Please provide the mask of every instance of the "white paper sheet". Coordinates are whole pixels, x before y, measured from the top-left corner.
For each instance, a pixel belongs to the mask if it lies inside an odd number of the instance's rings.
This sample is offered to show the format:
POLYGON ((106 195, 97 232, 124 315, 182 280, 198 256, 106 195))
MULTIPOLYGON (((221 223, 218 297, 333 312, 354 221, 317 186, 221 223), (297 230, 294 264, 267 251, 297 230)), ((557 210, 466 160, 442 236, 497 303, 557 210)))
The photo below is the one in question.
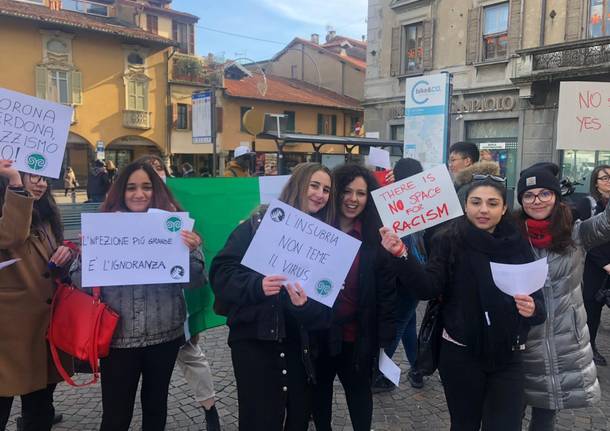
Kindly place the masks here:
POLYGON ((508 295, 513 296, 517 294, 530 295, 536 291, 543 287, 548 274, 548 267, 547 258, 545 257, 536 261, 525 264, 510 264, 490 263, 492 275, 494 282, 499 289, 508 295))
POLYGON ((2 262, 0 262, 0 270, 5 268, 21 260, 20 258, 15 258, 17 259, 13 259, 2 262))
POLYGON ((372 166, 380 167, 386 169, 391 169, 390 156, 389 151, 374 147, 370 147, 370 150, 368 158, 368 164, 372 166))
POLYGON ((388 357, 384 350, 385 349, 380 349, 379 360, 379 369, 383 374, 387 378, 396 386, 398 387, 399 385, 401 371, 400 367, 395 364, 392 359, 388 357))

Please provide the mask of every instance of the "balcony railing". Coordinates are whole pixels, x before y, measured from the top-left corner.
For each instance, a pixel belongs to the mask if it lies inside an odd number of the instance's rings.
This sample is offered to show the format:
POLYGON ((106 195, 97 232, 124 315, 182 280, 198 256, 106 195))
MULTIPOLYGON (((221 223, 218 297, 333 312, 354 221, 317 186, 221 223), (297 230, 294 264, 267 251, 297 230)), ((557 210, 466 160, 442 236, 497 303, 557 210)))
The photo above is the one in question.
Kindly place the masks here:
POLYGON ((151 128, 151 112, 128 110, 123 110, 123 126, 127 128, 138 129, 146 130, 151 128))
POLYGON ((107 5, 94 2, 86 0, 62 0, 61 5, 61 9, 68 10, 88 14, 107 17, 109 14, 109 6, 107 5))
POLYGON ((541 78, 552 78, 556 76, 577 76, 586 73, 605 73, 609 69, 600 66, 606 65, 610 68, 610 37, 598 38, 551 45, 543 47, 522 50, 516 51, 520 58, 517 58, 513 75, 513 82, 535 80, 541 78))

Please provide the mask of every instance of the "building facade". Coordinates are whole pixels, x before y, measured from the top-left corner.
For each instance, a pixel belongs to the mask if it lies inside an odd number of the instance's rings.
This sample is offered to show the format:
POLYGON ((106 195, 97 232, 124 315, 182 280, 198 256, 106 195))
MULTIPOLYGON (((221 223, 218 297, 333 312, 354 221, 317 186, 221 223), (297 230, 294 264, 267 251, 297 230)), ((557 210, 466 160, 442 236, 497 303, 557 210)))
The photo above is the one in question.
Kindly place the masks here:
POLYGON ((608 160, 610 153, 557 151, 555 146, 558 93, 560 80, 607 80, 608 63, 605 56, 592 54, 606 49, 610 27, 606 31, 607 1, 597 0, 369 0, 368 20, 367 78, 365 84, 365 125, 368 131, 378 131, 385 138, 403 139, 405 84, 406 78, 447 71, 453 76, 453 96, 451 109, 450 142, 468 140, 478 144, 484 157, 498 161, 511 186, 515 186, 519 171, 537 161, 554 161, 562 166, 563 175, 582 179, 595 163, 608 160), (575 166, 584 162, 589 167, 583 171, 575 166))

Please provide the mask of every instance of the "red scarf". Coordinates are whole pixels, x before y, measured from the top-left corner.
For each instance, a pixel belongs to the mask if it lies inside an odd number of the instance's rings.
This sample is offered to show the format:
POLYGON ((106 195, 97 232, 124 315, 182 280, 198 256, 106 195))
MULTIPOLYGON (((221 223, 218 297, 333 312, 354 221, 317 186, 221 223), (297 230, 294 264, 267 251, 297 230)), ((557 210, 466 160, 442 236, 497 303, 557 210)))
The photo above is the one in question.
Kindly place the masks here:
POLYGON ((550 220, 537 220, 530 218, 526 218, 526 224, 527 230, 531 244, 537 248, 547 248, 551 246, 552 240, 552 235, 550 231, 550 220))

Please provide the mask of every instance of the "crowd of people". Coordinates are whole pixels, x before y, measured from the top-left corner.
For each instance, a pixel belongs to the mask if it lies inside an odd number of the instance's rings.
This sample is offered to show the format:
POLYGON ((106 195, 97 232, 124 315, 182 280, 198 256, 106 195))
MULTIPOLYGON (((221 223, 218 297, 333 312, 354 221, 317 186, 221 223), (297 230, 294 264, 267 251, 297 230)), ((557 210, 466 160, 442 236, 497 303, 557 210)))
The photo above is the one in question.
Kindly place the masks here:
MULTIPOLYGON (((333 308, 309 299, 303 287, 280 274, 264 275, 240 264, 268 208, 261 206, 235 228, 209 266, 209 282, 215 295, 214 311, 227 317, 228 343, 237 387, 240 431, 307 431, 312 420, 319 431, 332 429, 333 389, 336 376, 344 389, 353 430, 371 430, 374 392, 393 390, 395 385, 377 371, 380 348, 391 358, 401 341, 411 368, 406 378, 414 388, 423 388, 424 378, 418 367, 416 315, 418 300, 438 300, 442 324, 438 368, 450 416, 452 431, 520 431, 526 409, 531 408, 530 431, 554 430, 558 410, 591 407, 602 398, 596 368, 607 364, 595 344, 603 304, 610 304, 610 206, 610 166, 598 166, 591 176, 591 196, 572 208, 563 201, 556 164, 539 163, 522 170, 515 193, 520 207, 513 211, 507 197, 506 181, 493 161, 480 160, 477 145, 461 142, 451 146, 448 165, 465 215, 402 239, 382 224, 370 193, 380 187, 371 169, 351 162, 331 169, 317 163, 302 163, 295 168, 278 199, 362 242, 333 308), (546 257, 549 271, 543 287, 531 295, 508 296, 495 286, 489 263, 524 264, 546 257)), ((14 396, 22 397, 21 430, 49 431, 54 422, 53 391, 61 379, 50 357, 45 337, 56 278, 69 276, 79 288, 81 261, 76 248, 64 242, 60 216, 45 177, 17 172, 9 160, 0 160, 0 261, 22 260, 2 270, 0 283, 0 428, 6 428, 14 396)), ((186 283, 102 287, 102 301, 121 316, 107 357, 101 359, 102 431, 128 431, 132 419, 137 389, 141 381, 142 428, 147 431, 165 429, 169 383, 176 361, 204 409, 208 430, 220 430, 211 371, 195 335, 185 339, 186 302, 183 290, 202 288, 208 281, 199 233, 183 230, 180 236, 190 252, 190 281, 186 283)), ((107 166, 97 166, 100 180, 110 187, 102 194, 92 193, 91 198, 99 200, 102 212, 145 212, 152 208, 173 212, 183 210, 164 182, 170 173, 160 157, 146 156, 126 166, 111 179, 107 166)), ((417 160, 405 158, 398 162, 387 180, 398 181, 423 171, 417 160)), ((248 168, 242 161, 252 153, 240 150, 225 176, 242 177, 248 168)), ((71 370, 71 357, 62 356, 65 369, 71 370)))

